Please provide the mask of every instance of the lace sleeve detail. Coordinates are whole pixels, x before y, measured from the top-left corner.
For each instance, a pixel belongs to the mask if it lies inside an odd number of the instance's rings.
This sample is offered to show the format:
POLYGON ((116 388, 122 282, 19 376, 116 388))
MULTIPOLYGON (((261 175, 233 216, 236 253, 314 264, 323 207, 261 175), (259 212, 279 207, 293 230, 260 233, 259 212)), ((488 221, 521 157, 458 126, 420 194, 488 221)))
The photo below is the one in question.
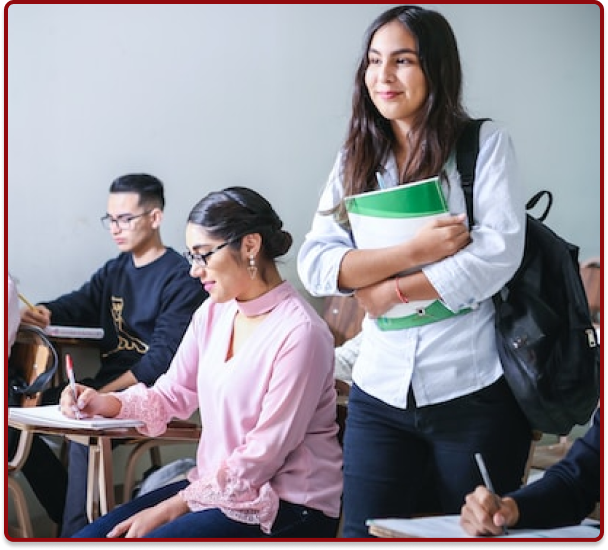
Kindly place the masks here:
POLYGON ((228 518, 248 524, 259 524, 263 532, 269 534, 279 509, 279 497, 267 481, 259 488, 252 487, 247 480, 237 478, 224 463, 215 475, 211 475, 194 481, 180 493, 192 511, 199 511, 218 507, 228 518))
POLYGON ((121 409, 116 418, 125 418, 142 420, 145 426, 137 428, 140 433, 153 437, 160 435, 166 431, 168 420, 164 405, 158 394, 148 388, 143 383, 139 383, 122 392, 114 392, 113 394, 121 403, 121 409))

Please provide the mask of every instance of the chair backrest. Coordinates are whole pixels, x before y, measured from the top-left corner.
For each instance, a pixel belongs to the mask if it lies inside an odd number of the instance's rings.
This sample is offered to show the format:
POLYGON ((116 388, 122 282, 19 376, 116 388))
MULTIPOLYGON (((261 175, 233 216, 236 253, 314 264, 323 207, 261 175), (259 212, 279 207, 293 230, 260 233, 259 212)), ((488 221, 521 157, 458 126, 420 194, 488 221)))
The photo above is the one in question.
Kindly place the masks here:
POLYGON ((362 321, 366 312, 359 305, 355 297, 349 296, 331 296, 325 298, 323 310, 323 317, 334 336, 335 346, 339 346, 360 332, 362 321))
POLYGON ((581 277, 586 293, 592 320, 596 324, 600 324, 601 302, 601 285, 602 283, 600 257, 595 258, 591 258, 581 263, 580 269, 581 277))
POLYGON ((18 330, 15 342, 12 347, 9 362, 9 393, 13 392, 13 396, 9 400, 9 404, 24 407, 35 406, 39 404, 42 391, 51 384, 58 367, 58 358, 56 350, 41 328, 29 325, 21 325, 18 330))
MULTIPOLYGON (((21 325, 18 330, 8 363, 7 382, 7 407, 31 407, 40 404, 42 391, 50 384, 57 369, 58 360, 56 351, 42 330, 36 327, 27 325, 21 325)), ((9 461, 9 469, 14 470, 19 470, 27 458, 32 436, 30 432, 9 428, 6 444, 9 461)))
MULTIPOLYGON (((325 298, 323 310, 323 318, 327 323, 334 337, 334 346, 341 346, 345 341, 349 340, 358 334, 361 330, 361 325, 365 312, 359 305, 355 297, 349 296, 331 296, 325 298)), ((339 427, 338 440, 342 445, 346 424, 347 408, 347 401, 350 388, 348 384, 338 379, 335 380, 338 397, 337 403, 336 418, 339 427)))

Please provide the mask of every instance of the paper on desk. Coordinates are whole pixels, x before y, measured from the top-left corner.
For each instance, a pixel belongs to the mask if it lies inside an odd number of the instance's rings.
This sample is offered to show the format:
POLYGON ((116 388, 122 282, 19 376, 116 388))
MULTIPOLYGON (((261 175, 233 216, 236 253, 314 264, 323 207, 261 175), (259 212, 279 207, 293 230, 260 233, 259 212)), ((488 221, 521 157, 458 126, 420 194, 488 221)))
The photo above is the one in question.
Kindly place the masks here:
POLYGON ((63 415, 57 405, 44 405, 46 406, 28 407, 9 407, 9 421, 11 420, 25 424, 48 427, 56 427, 93 429, 124 428, 142 426, 143 422, 139 420, 97 417, 81 419, 70 418, 63 415))
MULTIPOLYGON (((489 537, 474 537, 466 533, 460 525, 460 515, 444 515, 407 519, 398 518, 376 519, 368 520, 367 525, 374 528, 370 530, 380 536, 397 538, 491 538, 489 537)), ((523 538, 590 539, 598 538, 601 534, 597 527, 586 524, 550 529, 509 529, 509 534, 504 538, 523 538)))

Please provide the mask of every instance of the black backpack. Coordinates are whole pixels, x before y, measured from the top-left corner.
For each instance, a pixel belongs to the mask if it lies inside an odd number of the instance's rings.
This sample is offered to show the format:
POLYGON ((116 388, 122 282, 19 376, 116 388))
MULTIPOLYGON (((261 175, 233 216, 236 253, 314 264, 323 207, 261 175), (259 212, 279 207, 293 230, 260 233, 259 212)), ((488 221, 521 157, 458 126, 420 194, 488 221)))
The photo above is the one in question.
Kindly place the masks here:
MULTIPOLYGON (((495 325, 497 346, 505 377, 533 430, 562 435, 569 433, 574 425, 587 423, 599 402, 601 357, 599 345, 591 318, 586 295, 580 274, 579 249, 559 236, 543 223, 552 203, 552 194, 548 191, 540 191, 526 205, 526 210, 532 209, 542 197, 549 199, 545 212, 538 218, 526 214, 526 238, 523 260, 515 275, 493 298, 496 311, 495 325)), ((479 149, 479 130, 485 119, 469 121, 458 140, 457 164, 466 201, 469 224, 473 224, 473 187, 476 162, 479 149)))

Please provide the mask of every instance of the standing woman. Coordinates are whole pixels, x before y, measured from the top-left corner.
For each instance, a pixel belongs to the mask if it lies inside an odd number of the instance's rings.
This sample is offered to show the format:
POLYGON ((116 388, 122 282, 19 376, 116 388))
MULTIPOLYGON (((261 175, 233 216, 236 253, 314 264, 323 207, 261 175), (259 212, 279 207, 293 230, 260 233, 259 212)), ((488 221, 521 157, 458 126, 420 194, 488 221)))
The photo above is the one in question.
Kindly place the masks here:
POLYGON ((298 273, 308 291, 316 296, 354 293, 366 311, 360 353, 354 366, 344 447, 344 537, 369 537, 365 519, 376 517, 409 516, 421 510, 421 500, 430 500, 422 473, 431 470, 439 505, 424 512, 459 513, 466 494, 482 481, 473 454, 482 453, 498 493, 515 490, 521 483, 532 432, 504 379, 495 344, 492 296, 514 275, 523 254, 525 213, 511 140, 504 130, 492 122, 483 124, 477 164, 472 229, 468 232, 464 197, 455 164, 455 145, 468 117, 461 103, 461 69, 455 37, 447 21, 437 12, 415 6, 399 6, 380 15, 367 30, 362 57, 356 75, 351 119, 347 138, 330 175, 311 228, 298 255, 298 273), (342 198, 377 189, 376 172, 389 188, 439 175, 452 217, 428 223, 414 238, 391 247, 356 250, 342 198), (425 314, 413 317, 407 329, 381 330, 375 319, 400 302, 439 299, 454 315, 439 321, 425 314))
MULTIPOLYGON (((119 507, 75 534, 77 538, 113 537, 142 538, 330 538, 336 536, 342 489, 342 458, 337 436, 336 405, 333 375, 333 340, 327 325, 289 283, 282 280, 274 259, 288 252, 293 239, 267 200, 248 188, 234 187, 208 194, 191 211, 186 229, 187 257, 191 264, 191 276, 199 279, 210 297, 196 312, 169 369, 150 389, 141 384, 117 393, 103 394, 78 385, 78 407, 82 414, 124 418, 139 418, 146 423, 141 433, 152 436, 162 434, 171 418, 187 419, 198 407, 203 429, 197 452, 197 463, 187 479, 156 490, 119 507)), ((65 414, 73 417, 75 404, 69 391, 63 391, 61 403, 65 414)))

